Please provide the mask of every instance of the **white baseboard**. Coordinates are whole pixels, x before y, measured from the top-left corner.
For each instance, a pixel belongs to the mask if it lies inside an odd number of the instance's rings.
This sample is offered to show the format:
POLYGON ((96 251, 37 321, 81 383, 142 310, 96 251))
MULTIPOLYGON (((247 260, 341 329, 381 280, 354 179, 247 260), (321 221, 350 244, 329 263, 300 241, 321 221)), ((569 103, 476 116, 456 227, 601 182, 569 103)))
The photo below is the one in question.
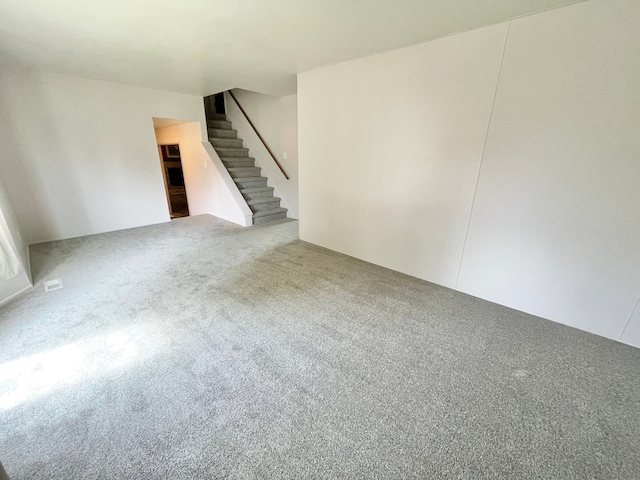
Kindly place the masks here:
POLYGON ((13 299, 22 294, 27 292, 28 291, 33 289, 35 287, 32 285, 28 285, 22 289, 12 295, 1 301, 0 302, 0 306, 1 306, 9 302, 13 299))

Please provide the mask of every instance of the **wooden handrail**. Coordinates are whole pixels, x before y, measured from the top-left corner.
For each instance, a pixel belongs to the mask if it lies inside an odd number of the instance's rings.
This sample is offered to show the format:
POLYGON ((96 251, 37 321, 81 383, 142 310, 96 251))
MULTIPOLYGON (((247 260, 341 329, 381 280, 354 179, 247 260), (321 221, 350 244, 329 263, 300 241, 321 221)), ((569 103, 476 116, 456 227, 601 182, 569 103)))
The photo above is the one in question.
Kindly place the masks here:
POLYGON ((285 179, 289 180, 289 177, 281 165, 278 161, 273 153, 266 143, 249 117, 231 90, 228 91, 228 92, 233 100, 240 110, 260 140, 263 144, 270 155, 282 173, 285 179))

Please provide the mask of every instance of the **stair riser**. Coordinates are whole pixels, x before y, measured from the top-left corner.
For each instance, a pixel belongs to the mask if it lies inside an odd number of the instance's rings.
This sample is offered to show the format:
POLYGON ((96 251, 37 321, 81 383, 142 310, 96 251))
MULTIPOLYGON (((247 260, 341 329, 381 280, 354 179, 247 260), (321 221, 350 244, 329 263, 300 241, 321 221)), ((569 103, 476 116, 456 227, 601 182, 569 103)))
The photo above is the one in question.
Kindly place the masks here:
POLYGON ((209 129, 208 132, 211 141, 212 140, 216 138, 220 138, 237 139, 237 131, 233 130, 221 130, 209 129))
POLYGON ((232 123, 228 121, 218 120, 211 120, 208 125, 210 128, 219 129, 226 129, 230 130, 232 127, 232 123))
POLYGON ((250 188, 267 186, 267 179, 265 178, 258 180, 248 181, 250 180, 242 180, 242 176, 241 178, 234 179, 239 188, 250 188))
POLYGON ((272 209, 280 206, 280 202, 279 200, 275 200, 272 202, 264 203, 253 205, 249 205, 250 209, 254 212, 259 212, 257 211, 272 209))
POLYGON ((215 138, 211 140, 211 144, 215 147, 237 147, 242 148, 243 146, 243 141, 240 139, 215 139, 215 138))
POLYGON ((228 168, 254 167, 255 167, 255 163, 253 159, 249 159, 251 160, 223 160, 223 164, 228 168))
POLYGON ((248 155, 248 151, 244 150, 229 150, 221 149, 214 147, 218 153, 219 157, 226 157, 224 158, 235 157, 246 158, 250 155, 248 155))
POLYGON ((244 171, 234 171, 236 172, 229 171, 230 174, 232 178, 255 177, 259 177, 260 175, 260 169, 255 169, 244 171))
POLYGON ((256 199, 269 197, 273 196, 273 190, 270 190, 262 192, 244 193, 241 192, 243 196, 246 200, 254 200, 256 199))
POLYGON ((267 223, 272 221, 278 219, 286 218, 286 212, 282 212, 273 215, 265 216, 261 217, 253 218, 253 224, 256 225, 267 223))

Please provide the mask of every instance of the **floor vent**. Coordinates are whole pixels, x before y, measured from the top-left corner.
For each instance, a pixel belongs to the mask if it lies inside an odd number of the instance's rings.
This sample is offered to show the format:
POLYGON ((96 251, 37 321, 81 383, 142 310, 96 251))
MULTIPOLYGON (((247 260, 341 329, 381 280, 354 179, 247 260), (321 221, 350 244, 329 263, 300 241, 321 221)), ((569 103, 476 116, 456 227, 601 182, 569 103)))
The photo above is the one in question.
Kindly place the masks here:
POLYGON ((52 280, 49 280, 44 282, 44 288, 45 292, 47 292, 57 290, 63 288, 62 284, 60 279, 56 279, 52 280))

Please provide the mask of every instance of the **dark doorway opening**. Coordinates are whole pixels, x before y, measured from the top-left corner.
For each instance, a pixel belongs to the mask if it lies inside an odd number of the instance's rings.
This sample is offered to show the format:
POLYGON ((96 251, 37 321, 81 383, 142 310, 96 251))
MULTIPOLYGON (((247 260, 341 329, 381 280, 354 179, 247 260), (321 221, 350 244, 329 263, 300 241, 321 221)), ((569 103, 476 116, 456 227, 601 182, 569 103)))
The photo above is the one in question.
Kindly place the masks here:
POLYGON ((162 145, 160 146, 163 163, 163 172, 167 189, 167 194, 171 219, 176 218, 189 216, 189 212, 186 192, 179 145, 162 145))
POLYGON ((219 93, 205 97, 204 98, 205 112, 207 121, 208 123, 211 119, 215 119, 221 115, 225 115, 226 113, 224 95, 224 93, 219 93))

